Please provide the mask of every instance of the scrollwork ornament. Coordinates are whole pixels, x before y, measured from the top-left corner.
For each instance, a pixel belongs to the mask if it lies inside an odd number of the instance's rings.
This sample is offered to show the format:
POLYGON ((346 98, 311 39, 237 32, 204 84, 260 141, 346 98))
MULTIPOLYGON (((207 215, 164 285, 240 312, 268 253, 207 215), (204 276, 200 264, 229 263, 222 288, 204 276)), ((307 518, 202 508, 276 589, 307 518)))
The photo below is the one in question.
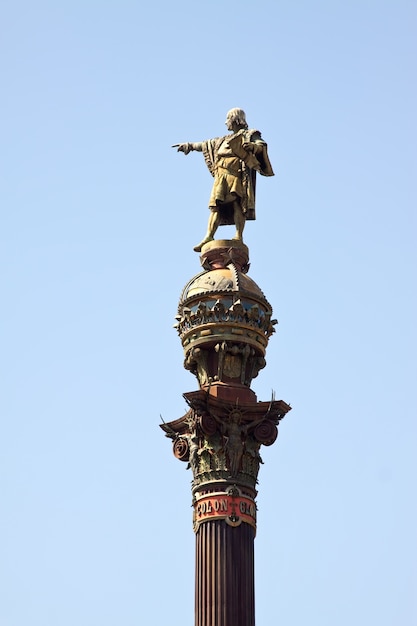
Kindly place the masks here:
POLYGON ((256 426, 254 430, 254 436, 257 441, 262 444, 266 446, 270 446, 276 441, 278 434, 278 429, 276 425, 270 420, 266 419, 256 426))
POLYGON ((217 429, 217 422, 211 415, 205 414, 199 417, 199 421, 200 427, 203 433, 208 436, 212 436, 216 433, 217 429))
POLYGON ((175 457, 179 460, 184 462, 189 461, 190 450, 189 443, 185 437, 179 437, 174 441, 173 446, 173 452, 175 457))

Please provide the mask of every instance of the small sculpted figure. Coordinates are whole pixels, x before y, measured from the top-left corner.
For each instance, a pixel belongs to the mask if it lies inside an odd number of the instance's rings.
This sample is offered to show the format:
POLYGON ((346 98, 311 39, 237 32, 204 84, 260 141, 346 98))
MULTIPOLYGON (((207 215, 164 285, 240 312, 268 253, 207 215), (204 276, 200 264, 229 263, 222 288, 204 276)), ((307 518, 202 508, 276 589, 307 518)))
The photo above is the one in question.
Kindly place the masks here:
POLYGON ((240 411, 233 409, 230 413, 227 419, 222 419, 212 413, 213 416, 219 424, 224 440, 224 448, 227 455, 230 474, 232 478, 236 477, 240 469, 242 459, 244 452, 246 440, 248 436, 248 431, 254 426, 258 424, 257 420, 251 422, 246 424, 242 424, 242 415, 240 411))
POLYGON ((193 250, 199 252, 204 244, 212 240, 219 225, 226 224, 235 224, 236 232, 234 238, 241 241, 246 219, 255 219, 255 193, 256 171, 265 176, 274 176, 267 152, 267 145, 263 140, 258 130, 249 129, 244 111, 238 108, 233 108, 227 114, 225 125, 231 134, 225 136, 197 143, 189 143, 175 144, 179 152, 187 154, 191 151, 198 151, 203 153, 207 166, 214 179, 213 186, 209 202, 210 213, 207 232, 204 238, 193 250))

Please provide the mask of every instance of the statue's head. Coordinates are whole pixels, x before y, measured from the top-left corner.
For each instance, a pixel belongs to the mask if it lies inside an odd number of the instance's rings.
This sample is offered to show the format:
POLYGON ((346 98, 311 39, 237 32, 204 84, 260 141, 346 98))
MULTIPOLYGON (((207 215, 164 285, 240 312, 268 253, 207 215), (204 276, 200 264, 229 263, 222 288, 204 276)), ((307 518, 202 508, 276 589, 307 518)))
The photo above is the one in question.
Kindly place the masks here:
POLYGON ((246 117, 245 113, 242 109, 238 108, 234 108, 229 110, 226 117, 226 125, 228 130, 232 130, 232 125, 233 123, 239 126, 239 127, 247 129, 248 125, 246 121, 246 117))

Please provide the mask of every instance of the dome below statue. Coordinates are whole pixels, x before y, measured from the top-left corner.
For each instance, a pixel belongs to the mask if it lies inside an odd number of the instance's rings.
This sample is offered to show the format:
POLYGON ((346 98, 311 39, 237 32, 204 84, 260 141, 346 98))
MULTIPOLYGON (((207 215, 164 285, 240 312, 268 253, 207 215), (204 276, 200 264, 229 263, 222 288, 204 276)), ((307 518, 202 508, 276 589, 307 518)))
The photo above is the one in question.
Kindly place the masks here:
POLYGON ((205 270, 191 279, 184 288, 179 303, 176 327, 183 345, 185 358, 184 365, 197 376, 201 387, 220 382, 241 386, 249 387, 252 380, 265 365, 265 353, 269 337, 274 331, 274 326, 277 322, 271 319, 272 309, 258 285, 246 273, 249 267, 247 247, 241 242, 233 240, 221 240, 208 242, 202 248, 201 261, 205 270))

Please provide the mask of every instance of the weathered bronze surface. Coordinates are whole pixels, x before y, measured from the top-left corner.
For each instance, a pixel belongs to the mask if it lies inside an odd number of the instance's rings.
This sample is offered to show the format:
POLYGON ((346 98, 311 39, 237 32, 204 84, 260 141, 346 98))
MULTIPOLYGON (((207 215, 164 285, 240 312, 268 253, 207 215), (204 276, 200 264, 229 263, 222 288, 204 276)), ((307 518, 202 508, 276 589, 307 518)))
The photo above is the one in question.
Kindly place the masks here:
POLYGON ((192 470, 193 526, 196 536, 196 626, 254 626, 254 539, 256 532, 256 502, 258 474, 262 461, 260 451, 262 445, 271 446, 278 437, 278 424, 290 409, 289 405, 272 397, 269 402, 259 402, 250 386, 253 379, 265 365, 266 348, 276 322, 272 317, 272 308, 259 286, 248 276, 249 252, 243 242, 236 240, 219 240, 205 243, 202 247, 200 260, 204 270, 187 283, 181 294, 175 325, 184 350, 184 367, 196 375, 200 390, 183 394, 189 408, 185 415, 161 426, 173 443, 174 455, 192 470))
POLYGON ((273 333, 278 320, 272 319, 272 308, 259 287, 247 274, 249 266, 248 249, 243 243, 231 240, 221 240, 207 243, 202 248, 201 261, 205 271, 197 275, 185 286, 179 303, 176 327, 184 349, 184 367, 196 375, 202 389, 219 382, 241 385, 249 388, 252 380, 266 364, 265 353, 269 338, 273 333))
POLYGON ((262 462, 260 451, 261 445, 272 445, 278 436, 277 425, 291 408, 283 401, 257 402, 253 392, 242 386, 231 387, 226 384, 234 399, 233 403, 212 394, 210 388, 183 394, 190 408, 180 419, 161 425, 167 436, 173 440, 174 455, 192 469, 193 525, 196 536, 195 626, 255 626, 254 572, 254 540, 256 533, 256 490, 259 467, 262 462))
POLYGON ((262 461, 260 454, 261 445, 272 446, 278 435, 277 425, 291 408, 283 401, 258 402, 252 394, 245 400, 245 388, 235 386, 232 390, 235 396, 234 402, 212 395, 209 389, 186 393, 184 397, 190 407, 188 412, 177 420, 160 425, 167 435, 173 440, 174 455, 180 460, 187 462, 193 473, 192 491, 194 499, 208 490, 223 491, 230 486, 238 487, 251 497, 255 497, 259 466, 262 461), (243 400, 236 394, 242 392, 243 400))
POLYGON ((212 190, 209 202, 210 213, 206 235, 200 243, 194 247, 195 251, 199 252, 204 244, 212 240, 219 225, 224 224, 235 224, 236 228, 235 240, 242 240, 243 231, 246 219, 255 219, 255 201, 256 171, 265 177, 274 175, 268 156, 266 144, 258 130, 248 128, 244 111, 238 108, 233 108, 227 114, 225 125, 231 134, 206 141, 194 143, 190 142, 173 145, 181 152, 187 154, 191 151, 198 151, 203 153, 207 166, 214 179, 212 190))
POLYGON ((272 445, 277 440, 279 423, 290 409, 289 405, 273 396, 269 402, 259 402, 251 386, 252 381, 266 365, 266 349, 277 324, 271 306, 260 288, 249 276, 249 250, 242 240, 245 219, 255 219, 255 172, 269 176, 273 175, 265 144, 258 130, 248 130, 244 112, 233 108, 227 115, 226 125, 231 135, 199 143, 176 144, 177 149, 187 154, 192 150, 202 151, 214 180, 209 206, 211 212, 206 236, 195 250, 200 252, 201 271, 188 282, 181 293, 175 325, 184 351, 184 367, 196 376, 199 390, 183 394, 189 409, 181 418, 160 425, 172 442, 175 457, 186 463, 192 474, 193 526, 196 538, 195 626, 255 626, 254 594, 254 543, 257 513, 256 500, 259 468, 262 463, 260 447, 272 445), (218 225, 235 223, 236 234, 233 240, 213 240, 218 225))

